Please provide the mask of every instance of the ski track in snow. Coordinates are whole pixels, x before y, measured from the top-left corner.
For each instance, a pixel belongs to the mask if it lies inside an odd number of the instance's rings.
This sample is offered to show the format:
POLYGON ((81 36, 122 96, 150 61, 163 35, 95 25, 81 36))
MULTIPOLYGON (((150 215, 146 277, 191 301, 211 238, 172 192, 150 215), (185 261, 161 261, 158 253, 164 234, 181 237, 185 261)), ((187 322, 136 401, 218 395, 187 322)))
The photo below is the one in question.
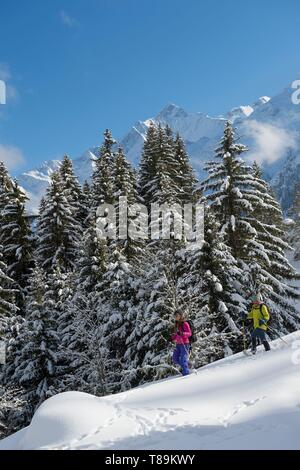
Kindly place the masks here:
POLYGON ((264 396, 250 401, 245 401, 235 407, 232 412, 228 413, 228 414, 218 418, 220 424, 226 428, 230 425, 230 420, 238 414, 249 407, 253 406, 259 402, 267 398, 268 397, 264 396))
POLYGON ((179 376, 149 384, 115 395, 99 398, 78 392, 66 392, 46 401, 37 412, 30 426, 6 440, 0 441, 0 448, 66 450, 78 450, 101 449, 113 450, 140 449, 241 449, 250 448, 299 449, 300 417, 300 365, 292 364, 293 343, 300 339, 300 331, 287 337, 289 347, 279 340, 272 342, 272 352, 265 353, 260 347, 256 356, 245 357, 243 352, 203 367, 189 376, 183 377, 179 376))
MULTIPOLYGON (((90 444, 83 444, 82 442, 99 434, 105 429, 119 422, 124 417, 135 422, 136 426, 135 430, 132 435, 133 439, 135 436, 148 438, 153 431, 157 431, 175 430, 177 426, 168 424, 168 418, 176 415, 180 413, 187 411, 180 408, 151 408, 145 407, 144 410, 148 412, 156 413, 154 419, 147 418, 141 414, 137 408, 122 406, 122 402, 126 400, 126 398, 124 398, 114 405, 114 416, 108 420, 102 425, 94 429, 90 433, 86 433, 71 441, 60 446, 46 447, 43 449, 62 450, 72 450, 76 449, 81 450, 92 448, 90 444)), ((114 441, 106 441, 107 444, 112 444, 114 441)), ((103 448, 103 444, 99 445, 96 445, 99 448, 103 448)), ((93 448, 96 447, 93 443, 93 448)))

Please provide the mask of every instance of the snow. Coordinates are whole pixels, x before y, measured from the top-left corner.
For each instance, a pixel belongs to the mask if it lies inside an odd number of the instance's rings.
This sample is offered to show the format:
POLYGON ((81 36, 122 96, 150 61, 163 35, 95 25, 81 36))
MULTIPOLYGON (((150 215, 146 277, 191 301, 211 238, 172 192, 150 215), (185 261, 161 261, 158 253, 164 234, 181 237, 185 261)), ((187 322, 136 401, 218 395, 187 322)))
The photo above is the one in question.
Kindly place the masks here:
POLYGON ((236 220, 234 215, 231 215, 231 223, 232 231, 235 231, 236 227, 236 220))
POLYGON ((234 108, 227 114, 227 118, 232 122, 234 122, 240 119, 242 119, 246 117, 248 117, 254 112, 254 108, 252 106, 246 105, 245 106, 241 106, 236 108, 234 108))
MULTIPOLYGON (((230 183, 230 176, 226 176, 222 185, 221 188, 222 191, 227 191, 229 187, 230 183)), ((228 151, 225 155, 225 157, 230 157, 230 153, 228 151)))
POLYGON ((257 356, 247 357, 240 353, 209 365, 186 377, 179 376, 140 387, 117 395, 100 398, 77 392, 69 392, 57 395, 46 401, 37 411, 28 427, 0 442, 0 449, 153 449, 300 449, 299 433, 300 425, 300 331, 285 337, 288 347, 280 339, 272 342, 272 352, 266 353, 259 349, 257 356))
POLYGON ((215 288, 216 292, 223 292, 223 288, 221 284, 218 282, 215 283, 215 288))

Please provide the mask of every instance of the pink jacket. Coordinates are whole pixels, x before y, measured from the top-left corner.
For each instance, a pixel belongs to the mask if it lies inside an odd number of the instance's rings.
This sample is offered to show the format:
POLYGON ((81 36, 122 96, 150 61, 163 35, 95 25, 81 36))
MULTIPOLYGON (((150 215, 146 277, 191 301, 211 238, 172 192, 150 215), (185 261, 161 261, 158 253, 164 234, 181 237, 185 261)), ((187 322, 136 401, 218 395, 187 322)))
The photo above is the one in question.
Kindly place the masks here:
POLYGON ((189 322, 184 322, 182 326, 179 327, 179 332, 176 333, 172 335, 172 341, 175 341, 177 345, 178 344, 189 344, 189 337, 192 335, 190 327, 188 323, 189 322))

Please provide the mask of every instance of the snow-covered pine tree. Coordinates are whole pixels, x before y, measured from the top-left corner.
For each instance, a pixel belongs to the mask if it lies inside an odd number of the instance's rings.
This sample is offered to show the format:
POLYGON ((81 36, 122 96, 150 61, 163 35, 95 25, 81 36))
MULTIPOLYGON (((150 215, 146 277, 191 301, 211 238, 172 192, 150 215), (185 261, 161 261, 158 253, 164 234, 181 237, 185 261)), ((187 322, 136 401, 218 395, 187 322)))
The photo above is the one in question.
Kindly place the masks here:
POLYGON ((104 141, 100 149, 99 157, 95 161, 95 166, 92 178, 91 196, 92 200, 92 206, 95 212, 101 203, 114 204, 114 197, 115 189, 114 184, 115 162, 115 156, 114 149, 115 141, 112 136, 111 132, 107 129, 104 133, 104 141))
POLYGON ((0 244, 0 340, 3 339, 6 331, 9 320, 18 313, 18 307, 17 307, 15 298, 16 296, 16 291, 13 287, 14 281, 9 277, 7 273, 8 269, 3 259, 3 248, 0 244))
POLYGON ((57 323, 57 327, 56 331, 59 339, 59 348, 57 352, 56 372, 57 380, 57 387, 59 387, 59 391, 66 391, 66 386, 69 382, 69 375, 73 374, 72 361, 69 349, 63 340, 74 331, 74 312, 72 306, 72 301, 75 291, 75 286, 76 272, 63 272, 58 264, 53 268, 53 272, 47 275, 46 281, 50 289, 45 298, 48 302, 53 317, 57 323))
POLYGON ((178 185, 179 175, 177 172, 178 168, 175 158, 174 142, 170 133, 170 129, 164 129, 160 124, 157 128, 154 124, 151 124, 148 129, 146 138, 142 154, 139 172, 139 188, 140 194, 148 208, 153 203, 163 204, 179 202, 180 198, 179 196, 180 192, 178 185))
POLYGON ((224 241, 224 236, 220 232, 220 225, 217 220, 212 209, 206 206, 204 223, 205 235, 203 246, 198 248, 185 250, 184 257, 188 270, 184 271, 178 284, 183 306, 193 321, 197 335, 197 341, 193 346, 193 360, 196 367, 212 362, 240 349, 241 345, 240 330, 240 314, 247 311, 244 299, 239 293, 243 290, 243 274, 229 248, 224 241))
POLYGON ((254 240, 256 233, 249 220, 249 215, 253 209, 252 203, 257 186, 251 173, 252 168, 246 165, 244 161, 240 156, 248 150, 245 146, 237 142, 234 130, 231 123, 227 122, 222 140, 220 145, 216 151, 215 160, 208 162, 205 167, 209 174, 208 178, 202 183, 202 189, 207 195, 207 199, 211 204, 221 224, 221 230, 225 235, 225 239, 232 250, 232 253, 236 259, 244 259, 247 255, 249 251, 249 244, 254 240))
POLYGON ((114 196, 118 201, 119 196, 127 197, 128 204, 132 204, 136 202, 137 198, 137 183, 136 174, 131 164, 127 160, 122 147, 119 147, 115 157, 114 187, 115 191, 114 196))
POLYGON ((282 240, 274 238, 270 245, 270 240, 276 232, 278 236, 278 229, 259 223, 259 213, 263 211, 263 216, 268 222, 270 207, 278 215, 278 207, 276 207, 276 201, 272 201, 264 183, 254 175, 252 167, 248 166, 240 157, 247 149, 244 145, 238 143, 231 123, 227 123, 221 144, 216 153, 216 160, 209 162, 206 166, 209 176, 202 186, 221 226, 221 231, 225 236, 225 242, 230 247, 232 254, 237 261, 239 266, 248 277, 244 287, 244 296, 247 297, 252 291, 263 293, 264 301, 272 307, 275 324, 280 325, 282 333, 296 328, 296 322, 295 311, 287 298, 295 298, 297 292, 285 282, 295 279, 295 274, 284 257, 282 240))
POLYGON ((35 268, 31 284, 31 288, 28 299, 26 320, 20 330, 18 341, 21 346, 14 361, 14 369, 9 382, 10 387, 14 385, 22 388, 22 399, 27 403, 23 412, 24 424, 29 422, 36 408, 47 398, 57 393, 59 389, 59 381, 57 375, 57 368, 59 344, 59 338, 57 332, 57 320, 54 313, 53 286, 48 282, 51 278, 46 279, 44 274, 39 268, 35 268))
POLYGON ((88 221, 89 227, 85 230, 81 244, 79 258, 76 268, 76 276, 74 282, 74 294, 66 309, 67 323, 63 320, 59 327, 62 346, 69 358, 69 372, 65 381, 65 390, 72 390, 77 389, 98 395, 103 395, 109 388, 103 373, 105 368, 102 360, 106 357, 106 353, 101 344, 103 327, 100 312, 97 308, 97 293, 96 286, 100 282, 107 267, 107 241, 98 239, 95 218, 89 217, 88 221))
POLYGON ((83 202, 84 198, 82 189, 77 178, 74 173, 73 164, 71 159, 66 155, 65 155, 60 166, 59 171, 64 188, 64 194, 73 210, 73 217, 77 222, 79 226, 83 226, 84 221, 86 217, 86 207, 83 202))
POLYGON ((78 292, 75 298, 70 305, 74 316, 71 329, 62 337, 62 344, 68 354, 69 362, 69 373, 64 376, 64 390, 80 390, 98 396, 104 396, 116 390, 115 377, 115 371, 110 368, 109 352, 105 344, 103 331, 105 326, 102 320, 102 314, 97 305, 95 292, 90 293, 78 292))
POLYGON ((83 185, 82 192, 82 199, 81 203, 83 212, 83 228, 84 230, 89 227, 88 226, 88 218, 90 211, 92 199, 91 198, 91 189, 89 184, 86 180, 83 185))
POLYGON ((7 203, 8 199, 8 194, 12 192, 13 186, 13 182, 10 176, 9 175, 5 165, 4 162, 0 161, 0 225, 2 222, 1 223, 2 212, 4 208, 4 207, 7 203))
POLYGON ((178 179, 178 175, 177 170, 178 170, 174 156, 174 147, 169 135, 167 135, 165 129, 159 125, 157 131, 157 139, 155 145, 155 152, 157 156, 155 174, 152 180, 152 202, 160 204, 167 204, 179 202, 179 197, 180 191, 177 183, 178 179))
POLYGON ((39 219, 36 236, 37 240, 37 258, 43 269, 50 273, 56 264, 59 264, 62 271, 73 271, 78 255, 78 250, 81 233, 81 227, 78 223, 73 214, 73 209, 65 193, 65 189, 58 171, 51 174, 51 182, 43 202, 42 211, 39 216, 39 219))
POLYGON ((4 336, 6 344, 6 360, 5 365, 0 368, 0 392, 1 396, 0 405, 0 435, 1 433, 1 424, 3 433, 9 435, 12 433, 17 431, 28 423, 24 417, 24 411, 26 404, 23 398, 23 389, 12 380, 17 362, 17 360, 24 345, 20 333, 25 322, 24 318, 14 312, 13 315, 8 317, 5 322, 4 336))
POLYGON ((126 216, 128 220, 122 220, 127 227, 129 222, 133 226, 137 222, 136 209, 133 205, 140 201, 137 191, 137 180, 135 171, 125 157, 123 149, 119 148, 115 158, 115 164, 114 183, 115 191, 114 195, 117 220, 117 236, 115 240, 107 240, 109 261, 106 273, 96 287, 99 297, 97 311, 102 312, 103 334, 103 345, 105 345, 108 364, 108 369, 114 371, 114 375, 110 378, 111 390, 128 389, 132 380, 131 372, 132 368, 131 357, 126 351, 133 352, 134 348, 132 331, 136 322, 136 306, 138 302, 136 296, 139 289, 138 285, 140 281, 144 255, 144 240, 140 238, 130 237, 128 232, 124 239, 120 226, 120 217, 126 216), (127 199, 126 205, 121 197, 127 199), (127 341, 131 341, 130 347, 127 341))
POLYGON ((147 133, 142 152, 139 170, 139 192, 145 204, 149 207, 152 201, 153 203, 153 192, 152 181, 155 176, 156 172, 157 155, 156 152, 157 129, 154 123, 150 122, 147 133))
POLYGON ((139 287, 135 266, 129 262, 124 254, 124 249, 119 243, 114 243, 111 247, 111 251, 107 270, 104 274, 102 280, 96 287, 98 294, 97 312, 101 312, 101 322, 104 326, 103 331, 103 338, 104 344, 108 352, 107 363, 107 368, 113 372, 112 385, 113 391, 125 390, 130 387, 130 379, 128 375, 124 373, 124 369, 131 368, 126 356, 127 346, 127 340, 133 329, 133 324, 136 318, 135 311, 135 307, 138 302, 136 295, 139 287))
POLYGON ((20 390, 16 388, 6 388, 2 390, 0 386, 0 398, 1 396, 0 405, 0 439, 7 437, 16 432, 23 427, 24 422, 23 417, 24 408, 26 404, 22 399, 20 390))
POLYGON ((39 208, 38 214, 39 212, 39 219, 41 215, 42 214, 46 207, 46 204, 45 197, 42 197, 40 201, 39 208))
POLYGON ((92 293, 105 272, 107 267, 107 260, 108 256, 107 249, 107 243, 105 239, 99 239, 95 219, 90 222, 89 228, 85 231, 83 239, 81 244, 80 257, 78 265, 78 288, 86 293, 92 293))
POLYGON ((174 324, 174 314, 177 309, 181 307, 181 300, 178 294, 178 281, 183 273, 184 268, 183 263, 185 262, 180 255, 183 246, 183 242, 172 239, 168 241, 161 240, 155 247, 153 251, 148 247, 152 252, 145 267, 145 276, 143 282, 141 295, 140 309, 143 309, 139 317, 142 325, 136 325, 140 330, 140 335, 137 352, 140 359, 139 373, 141 381, 157 380, 178 372, 172 363, 170 338, 174 324))
POLYGON ((295 307, 294 300, 299 298, 299 291, 295 286, 295 282, 299 277, 295 270, 286 257, 286 253, 290 248, 285 239, 283 215, 281 208, 275 197, 273 192, 268 183, 263 180, 259 166, 256 163, 253 167, 253 175, 257 184, 257 198, 253 201, 252 224, 256 231, 256 240, 262 249, 256 251, 261 255, 250 260, 250 281, 252 286, 252 290, 260 292, 272 312, 273 317, 273 326, 283 333, 287 333, 299 327, 300 321, 300 317, 295 307))
POLYGON ((177 132, 174 143, 174 155, 177 167, 176 172, 176 182, 179 189, 179 199, 182 204, 195 203, 197 202, 200 196, 200 192, 197 187, 198 185, 198 181, 194 173, 194 171, 190 163, 188 154, 187 154, 184 143, 182 139, 177 132))
POLYGON ((24 315, 24 304, 29 282, 29 277, 34 266, 33 255, 33 238, 26 213, 25 204, 27 197, 16 181, 12 185, 7 193, 6 203, 3 205, 2 212, 0 230, 0 242, 4 248, 3 252, 4 258, 8 268, 8 274, 13 280, 16 291, 16 302, 21 314, 24 315))
POLYGON ((282 232, 284 229, 284 223, 282 210, 279 203, 276 198, 274 191, 268 183, 264 179, 262 170, 258 163, 255 160, 252 166, 252 173, 254 177, 260 184, 260 190, 262 194, 264 205, 256 205, 253 215, 254 218, 257 217, 264 220, 268 225, 275 225, 282 232))
MULTIPOLYGON (((166 340, 170 327, 174 322, 174 312, 178 306, 177 294, 177 281, 187 267, 181 258, 180 253, 183 247, 182 240, 166 239, 167 233, 160 232, 160 240, 153 240, 147 248, 150 261, 145 270, 144 290, 147 291, 141 297, 141 307, 144 313, 140 315, 142 327, 137 327, 138 349, 138 358, 135 362, 140 364, 140 369, 144 380, 164 377, 176 370, 171 362, 170 353, 170 345, 166 340)), ((175 142, 170 128, 155 127, 153 123, 149 128, 144 146, 140 168, 139 183, 140 193, 149 208, 152 202, 168 206, 172 205, 171 212, 164 210, 164 220, 170 223, 170 236, 173 230, 172 220, 177 214, 178 208, 175 204, 179 205, 180 212, 183 203, 195 202, 195 180, 182 142, 178 136, 175 142)), ((159 222, 155 229, 162 230, 162 214, 158 214, 159 222)), ((155 221, 151 220, 151 229, 153 234, 155 221)))
POLYGON ((129 223, 138 229, 138 224, 135 204, 141 203, 141 200, 138 194, 137 184, 137 176, 132 166, 127 160, 122 148, 119 148, 115 161, 115 180, 114 178, 115 191, 114 195, 115 199, 115 206, 117 222, 117 240, 112 242, 112 251, 114 251, 115 244, 117 245, 129 263, 139 263, 143 257, 144 243, 143 237, 139 238, 131 237, 129 236, 128 227, 129 223), (127 235, 124 239, 120 229, 120 221, 125 223, 122 219, 126 212, 127 218, 126 224, 127 226, 127 235), (122 202, 124 197, 128 200, 126 204, 122 202), (120 210, 123 214, 120 219, 120 210))
MULTIPOLYGON (((76 330, 71 338, 65 338, 66 342, 70 344, 74 352, 74 364, 77 369, 74 376, 77 383, 81 383, 84 388, 102 394, 106 391, 115 391, 119 389, 121 380, 121 362, 116 358, 119 353, 112 338, 113 333, 108 327, 112 313, 122 301, 124 294, 121 283, 119 290, 112 291, 112 282, 118 282, 119 270, 117 261, 116 273, 111 272, 109 277, 109 268, 113 269, 116 253, 127 253, 122 257, 133 259, 139 251, 138 242, 129 240, 101 240, 98 236, 98 231, 93 210, 88 218, 89 226, 85 233, 82 248, 82 254, 79 266, 78 288, 73 301, 73 306, 75 313, 74 326, 76 330), (106 363, 105 368, 102 364, 105 357, 106 363), (87 337, 82 333, 88 332, 87 337), (108 255, 111 262, 108 264, 108 255), (90 338, 94 338, 92 344, 90 338)), ((128 204, 134 204, 137 194, 135 172, 127 161, 122 149, 115 155, 112 150, 114 142, 107 130, 93 179, 92 198, 97 194, 97 204, 104 202, 114 203, 118 214, 119 206, 119 197, 126 196, 128 204), (98 198, 100 190, 102 195, 98 198), (110 192, 105 192, 108 188, 110 192)), ((114 325, 118 331, 121 324, 114 325)), ((121 350, 122 340, 118 346, 121 350)), ((123 316, 121 321, 126 322, 123 316)), ((123 315, 125 311, 123 307, 123 315)))

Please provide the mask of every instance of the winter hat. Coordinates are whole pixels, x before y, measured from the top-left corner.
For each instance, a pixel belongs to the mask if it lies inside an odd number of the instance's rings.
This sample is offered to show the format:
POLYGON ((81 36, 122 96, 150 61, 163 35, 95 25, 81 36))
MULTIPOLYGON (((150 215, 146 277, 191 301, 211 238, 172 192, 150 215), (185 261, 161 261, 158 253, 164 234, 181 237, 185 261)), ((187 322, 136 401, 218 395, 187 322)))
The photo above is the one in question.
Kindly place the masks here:
POLYGON ((250 299, 251 299, 252 302, 257 303, 262 302, 262 297, 260 293, 256 294, 251 295, 250 299))

